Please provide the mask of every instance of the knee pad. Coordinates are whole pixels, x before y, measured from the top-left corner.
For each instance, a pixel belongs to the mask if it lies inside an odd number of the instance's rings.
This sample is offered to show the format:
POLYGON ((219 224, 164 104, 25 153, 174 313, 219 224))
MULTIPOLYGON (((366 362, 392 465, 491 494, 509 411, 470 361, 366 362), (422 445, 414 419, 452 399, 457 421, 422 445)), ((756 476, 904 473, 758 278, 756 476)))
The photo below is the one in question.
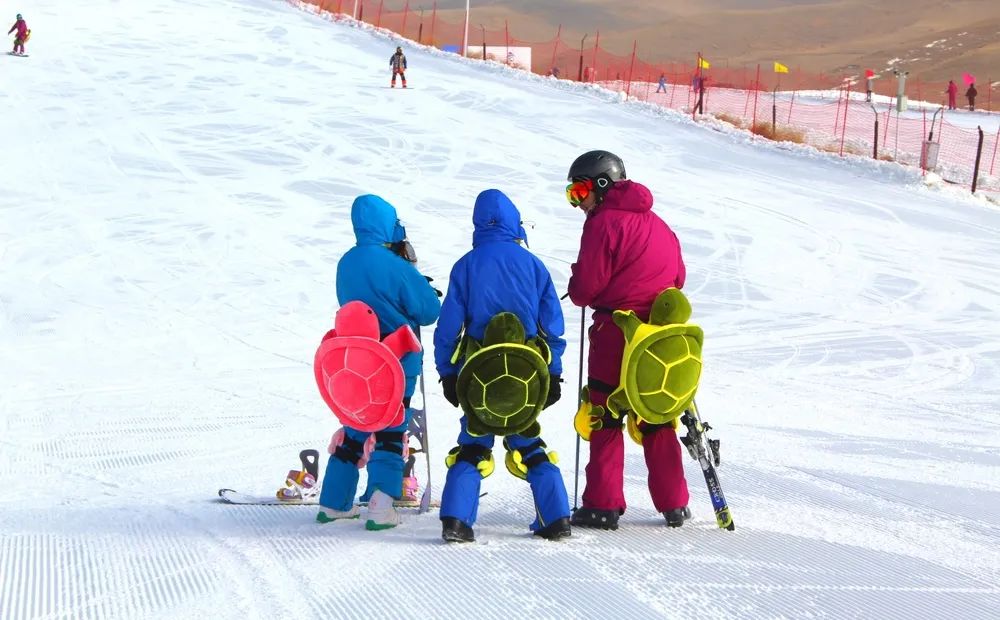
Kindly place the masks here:
POLYGON ((665 428, 670 428, 676 432, 678 421, 676 419, 666 423, 660 424, 652 424, 641 419, 633 412, 628 412, 627 417, 627 430, 629 435, 636 444, 642 445, 643 438, 651 435, 665 428))
POLYGON ((329 452, 336 458, 348 464, 354 465, 360 469, 366 465, 370 454, 374 446, 374 436, 370 436, 366 442, 362 442, 347 436, 343 429, 339 429, 334 435, 329 446, 329 452))
POLYGON ((486 478, 493 473, 495 466, 491 449, 484 446, 472 444, 468 445, 457 446, 450 450, 446 458, 446 465, 450 468, 458 462, 463 461, 472 464, 479 472, 482 478, 486 478))
POLYGON ((519 449, 513 449, 505 438, 504 445, 506 450, 505 465, 511 474, 526 481, 528 472, 532 468, 543 463, 558 464, 558 455, 554 452, 547 452, 543 449, 547 446, 544 441, 538 439, 527 446, 519 449))
POLYGON ((608 428, 622 428, 623 420, 621 416, 611 411, 607 407, 592 404, 590 397, 590 387, 586 386, 581 389, 581 404, 574 418, 574 428, 582 440, 589 441, 592 431, 608 428))
POLYGON ((405 459, 406 457, 403 452, 407 452, 407 438, 406 433, 398 431, 378 431, 373 434, 375 440, 374 449, 398 454, 405 459))

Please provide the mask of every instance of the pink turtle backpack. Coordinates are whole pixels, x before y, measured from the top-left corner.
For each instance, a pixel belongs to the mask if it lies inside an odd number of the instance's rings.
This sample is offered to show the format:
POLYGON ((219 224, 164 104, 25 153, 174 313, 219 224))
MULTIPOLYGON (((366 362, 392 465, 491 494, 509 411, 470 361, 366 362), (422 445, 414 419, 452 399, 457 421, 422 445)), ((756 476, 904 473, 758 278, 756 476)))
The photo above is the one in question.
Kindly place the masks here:
POLYGON ((315 355, 314 367, 315 377, 322 397, 339 421, 345 426, 362 431, 373 432, 401 424, 405 418, 403 403, 405 377, 399 360, 407 353, 421 351, 421 346, 410 326, 404 325, 379 342, 379 321, 373 310, 363 302, 353 301, 340 308, 335 317, 335 328, 325 335, 315 355))

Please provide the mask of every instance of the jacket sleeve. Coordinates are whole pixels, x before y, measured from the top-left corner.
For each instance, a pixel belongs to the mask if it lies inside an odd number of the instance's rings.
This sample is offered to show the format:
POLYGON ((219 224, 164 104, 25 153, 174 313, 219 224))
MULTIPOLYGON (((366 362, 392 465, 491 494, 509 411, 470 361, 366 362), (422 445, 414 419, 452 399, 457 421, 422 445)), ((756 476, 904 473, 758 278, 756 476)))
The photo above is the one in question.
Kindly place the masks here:
POLYGON ((17 28, 17 24, 15 23, 8 32, 7 34, 11 34, 17 28))
POLYGON ((436 292, 427 280, 412 264, 402 259, 404 268, 401 304, 407 318, 423 326, 432 325, 438 318, 441 307, 436 292))
POLYGON ((595 219, 585 222, 578 259, 572 266, 572 273, 568 287, 569 296, 574 304, 582 307, 591 306, 605 287, 611 275, 612 247, 609 232, 601 221, 595 219))
POLYGON ((548 345, 550 349, 552 358, 549 364, 549 373, 555 375, 562 375, 562 357, 565 351, 567 343, 563 337, 565 330, 564 318, 560 302, 550 275, 544 265, 539 262, 540 297, 539 310, 539 333, 548 345))
POLYGON ((467 294, 464 288, 466 270, 463 262, 459 261, 454 267, 450 275, 448 289, 441 306, 440 317, 434 335, 434 353, 435 363, 439 376, 458 375, 459 366, 450 361, 458 344, 464 326, 467 309, 467 294))
POLYGON ((402 63, 403 69, 407 69, 407 60, 405 56, 405 54, 402 58, 402 63))
POLYGON ((686 281, 686 266, 684 261, 680 243, 675 232, 674 237, 677 250, 677 276, 675 280, 675 285, 677 289, 682 289, 686 281))

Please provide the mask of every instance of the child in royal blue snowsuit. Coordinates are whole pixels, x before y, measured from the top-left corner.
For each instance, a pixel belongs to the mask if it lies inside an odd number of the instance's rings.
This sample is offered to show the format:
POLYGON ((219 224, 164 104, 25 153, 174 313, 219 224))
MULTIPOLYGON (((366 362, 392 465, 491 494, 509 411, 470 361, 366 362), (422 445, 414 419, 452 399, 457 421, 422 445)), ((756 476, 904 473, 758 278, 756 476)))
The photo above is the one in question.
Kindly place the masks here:
MULTIPOLYGON (((473 216, 473 248, 453 266, 434 339, 434 356, 446 399, 454 406, 459 406, 456 385, 459 368, 451 359, 464 329, 467 336, 480 341, 491 318, 501 312, 514 312, 524 326, 527 337, 541 336, 551 349, 549 407, 560 397, 561 357, 566 347, 563 315, 551 277, 542 262, 520 244, 527 239, 518 210, 508 197, 497 189, 483 191, 476 199, 473 216)), ((477 518, 482 473, 480 466, 491 459, 495 435, 474 436, 467 433, 467 420, 462 416, 458 455, 448 471, 440 509, 444 540, 466 542, 474 540, 472 527, 477 518)), ((541 439, 512 435, 505 438, 511 450, 521 450, 524 461, 542 461, 528 469, 527 478, 534 497, 536 518, 529 528, 545 538, 568 535, 569 503, 559 468, 547 459, 531 458, 546 454, 541 439), (557 536, 549 536, 551 526, 564 527, 557 536)))
MULTIPOLYGON (((392 205, 376 195, 362 195, 354 200, 351 216, 357 245, 344 254, 337 266, 336 287, 340 305, 353 301, 362 301, 373 309, 379 319, 381 338, 407 323, 414 329, 434 323, 440 313, 438 294, 425 277, 393 248, 404 241, 406 234, 392 205)), ((404 462, 402 458, 403 433, 407 430, 412 413, 409 403, 422 368, 422 353, 409 353, 400 360, 406 379, 404 395, 406 418, 402 424, 375 433, 375 445, 367 463, 368 485, 361 501, 369 501, 369 529, 381 529, 398 524, 398 517, 391 504, 378 506, 373 496, 379 491, 391 498, 399 499, 402 493, 404 462)), ((358 511, 354 504, 359 478, 358 465, 370 433, 345 427, 345 440, 330 457, 320 496, 321 513, 317 518, 321 521, 358 517, 358 511)))

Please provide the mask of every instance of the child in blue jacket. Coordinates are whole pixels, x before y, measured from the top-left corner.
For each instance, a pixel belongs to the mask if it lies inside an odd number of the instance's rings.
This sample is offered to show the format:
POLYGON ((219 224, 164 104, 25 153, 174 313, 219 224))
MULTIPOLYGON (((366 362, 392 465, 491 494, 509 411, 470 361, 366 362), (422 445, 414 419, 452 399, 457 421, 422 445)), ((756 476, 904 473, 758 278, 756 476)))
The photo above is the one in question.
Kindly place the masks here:
MULTIPOLYGON (((340 305, 359 300, 370 306, 378 317, 382 338, 407 323, 415 330, 435 322, 440 312, 438 293, 412 263, 395 250, 405 239, 405 232, 392 205, 376 195, 362 195, 355 199, 350 216, 358 244, 343 255, 337 266, 336 287, 340 305)), ((374 447, 367 463, 368 487, 361 501, 369 501, 367 528, 374 530, 392 528, 400 522, 392 501, 401 497, 403 481, 403 434, 407 431, 412 412, 409 403, 422 368, 422 353, 409 353, 401 361, 406 381, 404 395, 406 418, 401 425, 374 432, 374 447)), ((318 522, 359 517, 360 511, 354 501, 359 479, 358 463, 363 459, 365 445, 371 434, 345 427, 344 439, 330 457, 322 485, 318 522)))
MULTIPOLYGON (((453 266, 434 339, 434 354, 445 397, 452 405, 458 407, 457 378, 460 367, 451 361, 462 334, 480 341, 491 318, 502 311, 514 313, 523 325, 528 339, 539 335, 548 344, 552 357, 549 365, 550 387, 546 407, 555 403, 560 397, 561 358, 566 348, 562 310, 550 275, 541 261, 520 244, 527 239, 518 210, 506 195, 492 188, 477 196, 473 216, 473 248, 453 266)), ((440 512, 444 540, 451 542, 470 542, 474 540, 473 526, 477 517, 481 480, 493 470, 492 451, 495 435, 473 436, 468 433, 466 419, 463 415, 457 449, 452 451, 440 512)), ((511 435, 503 441, 508 450, 517 450, 528 465, 527 478, 535 500, 536 518, 529 528, 537 535, 551 540, 570 535, 568 498, 559 468, 547 457, 542 439, 511 435)))

